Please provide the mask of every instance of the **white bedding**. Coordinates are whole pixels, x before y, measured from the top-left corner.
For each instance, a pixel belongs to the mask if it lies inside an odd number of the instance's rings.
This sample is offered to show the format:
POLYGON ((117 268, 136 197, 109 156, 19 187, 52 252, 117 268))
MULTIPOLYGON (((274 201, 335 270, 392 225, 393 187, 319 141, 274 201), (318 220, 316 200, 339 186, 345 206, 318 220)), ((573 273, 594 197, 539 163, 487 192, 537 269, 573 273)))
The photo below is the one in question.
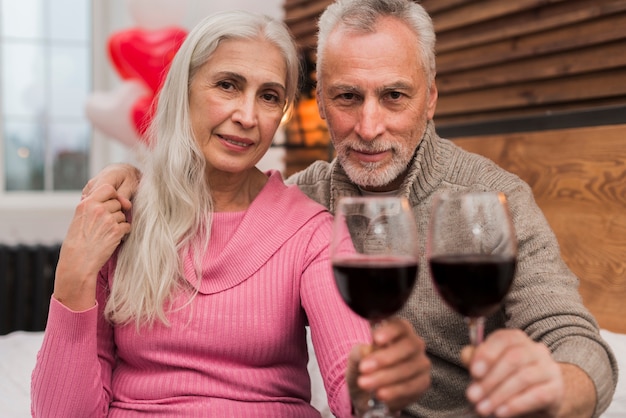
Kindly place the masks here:
MULTIPOLYGON (((43 333, 36 333, 19 331, 0 337, 0 409, 3 418, 25 418, 30 417, 30 401, 29 397, 30 383, 30 377, 35 361, 36 356, 41 344, 43 333)), ((620 377, 615 395, 611 405, 601 418, 626 418, 626 334, 617 334, 602 330, 601 332, 606 341, 611 345, 618 359, 620 370, 620 377)), ((325 404, 325 394, 315 359, 310 349, 311 361, 309 365, 314 390, 312 403, 322 412, 324 417, 331 417, 325 404)))
POLYGON ((17 331, 4 336, 0 336, 0 411, 2 411, 2 417, 11 418, 25 418, 30 417, 30 383, 31 373, 35 363, 37 353, 41 345, 43 333, 17 331))

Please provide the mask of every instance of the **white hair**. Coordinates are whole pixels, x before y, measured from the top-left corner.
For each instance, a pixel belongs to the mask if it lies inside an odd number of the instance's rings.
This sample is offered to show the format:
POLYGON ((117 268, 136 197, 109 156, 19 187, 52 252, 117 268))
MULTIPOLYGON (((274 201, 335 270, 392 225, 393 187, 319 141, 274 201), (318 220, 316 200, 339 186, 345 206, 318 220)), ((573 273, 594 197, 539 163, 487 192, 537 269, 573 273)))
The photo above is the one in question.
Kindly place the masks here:
POLYGON ((375 24, 380 18, 390 16, 402 21, 415 33, 418 45, 418 50, 414 52, 419 55, 423 64, 427 80, 429 84, 433 82, 436 73, 435 52, 436 37, 431 17, 421 5, 409 0, 338 0, 328 6, 321 16, 318 22, 317 61, 317 77, 318 83, 323 82, 320 76, 327 40, 332 31, 339 26, 343 25, 356 32, 371 33, 375 31, 375 24))
POLYGON ((156 112, 147 134, 151 147, 146 157, 144 174, 133 204, 132 231, 120 248, 113 282, 105 309, 105 315, 112 323, 123 324, 134 321, 138 328, 144 324, 153 324, 157 319, 168 325, 167 313, 177 291, 188 289, 191 300, 196 291, 186 284, 183 274, 182 260, 190 250, 194 254, 196 278, 200 278, 200 258, 207 250, 213 209, 213 202, 205 171, 205 159, 193 136, 189 113, 189 91, 191 83, 199 68, 205 64, 224 39, 253 39, 262 37, 277 46, 284 58, 287 70, 285 112, 292 108, 298 86, 299 62, 294 42, 284 23, 269 17, 242 11, 228 11, 208 16, 190 31, 174 58, 158 97, 156 112))

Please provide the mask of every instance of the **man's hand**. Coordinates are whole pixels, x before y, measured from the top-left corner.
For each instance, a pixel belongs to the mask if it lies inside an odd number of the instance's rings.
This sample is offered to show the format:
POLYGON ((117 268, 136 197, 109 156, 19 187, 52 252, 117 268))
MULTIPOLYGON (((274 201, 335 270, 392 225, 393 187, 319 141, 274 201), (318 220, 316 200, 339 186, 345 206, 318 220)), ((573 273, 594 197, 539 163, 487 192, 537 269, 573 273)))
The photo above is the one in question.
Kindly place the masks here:
POLYGON ((367 403, 372 393, 393 411, 397 411, 418 400, 430 385, 431 364, 426 354, 424 341, 417 336, 413 328, 408 321, 394 317, 377 326, 373 334, 375 348, 363 345, 354 347, 350 355, 348 364, 347 379, 353 404, 358 411, 364 411, 367 407, 367 403))
POLYGON ((535 342, 520 330, 505 329, 494 332, 477 348, 467 347, 463 350, 462 359, 469 369, 473 381, 467 390, 467 396, 480 416, 509 417, 525 416, 554 418, 559 417, 590 417, 595 407, 596 398, 593 384, 587 375, 576 366, 558 363, 553 359, 549 350, 544 344, 535 342))
POLYGON ((131 207, 131 201, 137 190, 141 176, 141 172, 135 167, 129 164, 121 163, 115 163, 107 166, 94 177, 88 181, 82 192, 82 197, 84 198, 90 195, 97 187, 104 185, 111 185, 116 191, 123 210, 128 211, 131 207))
POLYGON ((130 225, 127 221, 116 192, 109 184, 95 188, 90 195, 82 200, 78 205, 62 245, 54 283, 54 297, 70 309, 80 311, 88 309, 94 305, 95 301, 97 274, 111 256, 120 243, 125 234, 130 233, 130 225))

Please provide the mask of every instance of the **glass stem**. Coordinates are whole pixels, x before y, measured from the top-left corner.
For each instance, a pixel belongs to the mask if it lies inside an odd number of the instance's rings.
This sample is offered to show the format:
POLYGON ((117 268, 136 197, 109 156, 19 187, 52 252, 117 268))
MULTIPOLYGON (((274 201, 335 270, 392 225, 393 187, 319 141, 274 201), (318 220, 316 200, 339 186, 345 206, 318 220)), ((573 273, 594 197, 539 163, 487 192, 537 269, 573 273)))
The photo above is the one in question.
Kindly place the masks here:
POLYGON ((469 329, 470 342, 473 347, 480 345, 483 341, 484 337, 484 331, 485 317, 474 317, 472 318, 467 318, 467 321, 469 329))
MULTIPOLYGON (((370 399, 368 403, 368 410, 363 416, 363 418, 385 418, 390 417, 388 408, 385 404, 377 399, 374 393, 370 393, 370 399)), ((372 350, 376 350, 376 345, 374 341, 373 335, 376 328, 380 325, 382 321, 378 320, 370 320, 370 327, 372 339, 372 350)))
MULTIPOLYGON (((470 344, 474 347, 478 346, 483 342, 484 336, 484 331, 485 317, 466 317, 466 322, 469 328, 469 332, 470 344)), ((478 414, 474 411, 474 406, 470 406, 467 410, 460 415, 455 415, 455 417, 464 418, 479 418, 478 414)))

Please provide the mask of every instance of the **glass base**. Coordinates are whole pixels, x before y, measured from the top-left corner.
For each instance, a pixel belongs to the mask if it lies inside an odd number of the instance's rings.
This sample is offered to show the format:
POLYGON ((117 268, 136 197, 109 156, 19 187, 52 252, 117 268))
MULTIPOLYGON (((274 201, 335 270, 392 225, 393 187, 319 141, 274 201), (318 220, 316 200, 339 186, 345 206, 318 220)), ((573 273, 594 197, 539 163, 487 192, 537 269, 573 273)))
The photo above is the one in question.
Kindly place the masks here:
MULTIPOLYGON (((449 415, 445 415, 445 418, 483 418, 471 409, 467 409, 465 410, 460 412, 448 414, 449 415)), ((493 418, 492 414, 491 416, 487 418, 493 418)))
POLYGON ((385 410, 377 409, 379 410, 370 410, 365 413, 362 417, 363 418, 394 418, 397 416, 393 415, 392 414, 385 410))
POLYGON ((369 400, 369 410, 365 412, 362 416, 362 418, 395 418, 399 415, 392 414, 384 403, 381 402, 374 398, 369 400))
POLYGON ((480 416, 476 414, 472 411, 466 411, 459 414, 448 416, 448 418, 481 418, 480 416))

